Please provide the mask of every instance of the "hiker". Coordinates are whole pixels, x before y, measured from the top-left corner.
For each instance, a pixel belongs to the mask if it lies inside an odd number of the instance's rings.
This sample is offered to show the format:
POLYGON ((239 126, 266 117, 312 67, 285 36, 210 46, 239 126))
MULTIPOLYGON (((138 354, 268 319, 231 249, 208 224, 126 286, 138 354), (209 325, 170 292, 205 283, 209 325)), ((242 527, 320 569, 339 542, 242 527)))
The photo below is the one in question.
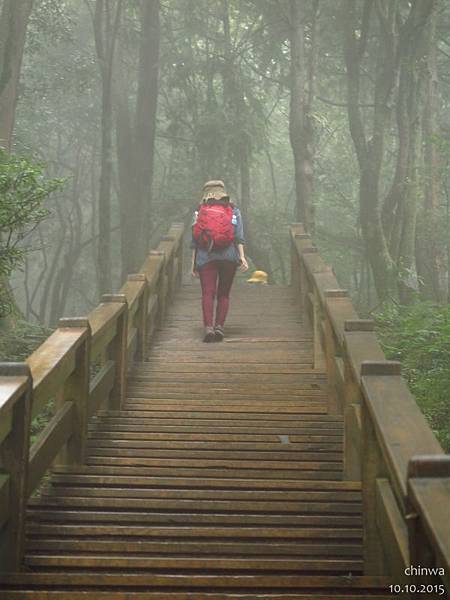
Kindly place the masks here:
POLYGON ((242 217, 239 210, 231 201, 225 190, 224 183, 219 180, 205 182, 203 189, 202 203, 194 215, 192 230, 192 275, 200 278, 202 293, 202 307, 205 330, 203 341, 207 342, 222 341, 224 337, 224 325, 229 306, 229 295, 237 267, 244 272, 248 269, 248 264, 244 254, 244 243, 242 217), (214 301, 217 296, 216 313, 214 322, 214 301))

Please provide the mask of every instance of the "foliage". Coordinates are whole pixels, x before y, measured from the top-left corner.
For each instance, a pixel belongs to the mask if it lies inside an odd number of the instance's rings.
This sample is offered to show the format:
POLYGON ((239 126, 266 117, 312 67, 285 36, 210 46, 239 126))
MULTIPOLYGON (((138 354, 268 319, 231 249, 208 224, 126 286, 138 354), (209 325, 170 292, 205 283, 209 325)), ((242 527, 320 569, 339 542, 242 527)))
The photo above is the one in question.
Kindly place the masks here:
POLYGON ((403 306, 395 304, 386 305, 376 316, 379 337, 388 359, 401 360, 404 375, 408 381, 411 390, 435 433, 448 453, 450 448, 450 305, 440 306, 427 302, 418 301, 411 306, 403 306))
POLYGON ((50 334, 52 330, 43 326, 31 324, 25 321, 18 321, 15 328, 11 331, 3 332, 0 338, 0 361, 19 362, 24 361, 50 334))
POLYGON ((40 164, 32 164, 28 159, 7 154, 4 150, 0 150, 0 276, 7 276, 22 263, 26 249, 21 242, 28 236, 41 221, 47 217, 48 211, 43 205, 46 198, 61 186, 62 181, 57 179, 48 179, 43 174, 44 165, 40 164))
MULTIPOLYGON (((0 361, 17 362, 23 361, 37 348, 45 341, 52 331, 51 329, 38 325, 33 325, 25 321, 18 321, 14 329, 7 331, 3 331, 0 337, 0 361)), ((54 409, 54 402, 52 399, 32 422, 31 427, 31 435, 30 442, 33 444, 52 416, 54 409)))

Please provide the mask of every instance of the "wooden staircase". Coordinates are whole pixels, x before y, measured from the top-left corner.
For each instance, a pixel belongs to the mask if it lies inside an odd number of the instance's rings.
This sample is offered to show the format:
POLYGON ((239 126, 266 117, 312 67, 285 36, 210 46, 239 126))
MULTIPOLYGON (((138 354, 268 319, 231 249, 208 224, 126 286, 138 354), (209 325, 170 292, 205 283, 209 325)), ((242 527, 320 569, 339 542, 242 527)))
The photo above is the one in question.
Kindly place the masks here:
POLYGON ((224 343, 202 344, 198 285, 183 286, 155 338, 146 361, 135 364, 128 378, 127 397, 122 410, 99 411, 89 422, 87 465, 56 468, 40 495, 28 501, 24 573, 2 576, 3 598, 120 599, 220 600, 225 599, 336 599, 391 598, 388 578, 363 576, 362 509, 360 483, 343 481, 343 417, 327 414, 327 382, 325 373, 312 368, 312 332, 300 318, 291 287, 236 285, 224 343))

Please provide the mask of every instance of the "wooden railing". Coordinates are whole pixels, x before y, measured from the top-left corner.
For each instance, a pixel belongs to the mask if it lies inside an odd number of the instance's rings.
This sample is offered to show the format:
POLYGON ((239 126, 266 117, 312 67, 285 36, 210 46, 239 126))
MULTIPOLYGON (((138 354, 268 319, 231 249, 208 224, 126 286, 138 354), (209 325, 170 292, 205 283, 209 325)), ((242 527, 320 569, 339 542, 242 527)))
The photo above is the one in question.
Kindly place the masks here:
POLYGON ((0 364, 0 570, 18 570, 21 566, 23 550, 25 509, 28 498, 38 486, 47 470, 54 464, 83 464, 85 459, 88 419, 101 408, 120 409, 124 398, 127 371, 133 361, 144 359, 153 332, 162 319, 182 276, 182 246, 183 224, 174 224, 156 249, 150 253, 138 274, 130 275, 118 294, 103 296, 102 301, 86 318, 61 319, 57 330, 23 363, 0 364), (31 421, 47 406, 50 400, 55 400, 55 414, 31 448, 29 446, 31 421))
POLYGON ((370 574, 389 574, 397 584, 424 584, 423 575, 415 579, 417 572, 408 567, 441 567, 445 569, 448 584, 450 573, 450 456, 445 454, 415 402, 400 371, 400 363, 386 360, 375 334, 373 321, 359 318, 346 291, 340 288, 333 270, 326 265, 300 223, 291 225, 292 285, 298 290, 299 302, 312 327, 314 344, 314 367, 327 372, 329 384, 329 412, 342 416, 344 421, 344 446, 345 478, 362 482, 364 525, 365 573, 370 574))

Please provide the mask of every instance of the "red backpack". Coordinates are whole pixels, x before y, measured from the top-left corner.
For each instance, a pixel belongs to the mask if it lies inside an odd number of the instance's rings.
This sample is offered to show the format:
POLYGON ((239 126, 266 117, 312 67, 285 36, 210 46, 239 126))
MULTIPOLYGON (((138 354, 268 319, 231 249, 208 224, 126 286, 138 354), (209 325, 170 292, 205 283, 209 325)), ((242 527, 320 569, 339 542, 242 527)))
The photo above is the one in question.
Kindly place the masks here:
POLYGON ((233 206, 230 202, 225 205, 220 203, 216 204, 210 204, 206 203, 201 205, 199 208, 196 221, 193 226, 193 236, 199 247, 206 249, 210 251, 213 249, 221 249, 226 247, 233 243, 234 239, 233 210, 233 206))

